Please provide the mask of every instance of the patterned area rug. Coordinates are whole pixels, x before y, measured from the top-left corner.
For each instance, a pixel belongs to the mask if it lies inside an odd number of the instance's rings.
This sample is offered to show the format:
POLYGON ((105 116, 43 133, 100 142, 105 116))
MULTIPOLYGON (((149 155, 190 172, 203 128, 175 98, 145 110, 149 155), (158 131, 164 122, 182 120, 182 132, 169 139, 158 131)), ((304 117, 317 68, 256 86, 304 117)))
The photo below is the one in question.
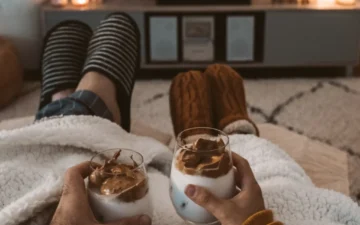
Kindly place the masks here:
MULTIPOLYGON (((245 81, 245 86, 247 97, 248 110, 252 118, 258 123, 262 123, 266 122, 275 124, 285 127, 290 130, 336 147, 348 153, 349 159, 349 175, 351 196, 360 202, 360 79, 263 79, 255 80, 251 79, 245 81)), ((170 121, 168 92, 170 81, 158 81, 146 82, 142 81, 136 85, 136 90, 133 101, 133 116, 144 121, 149 121, 154 128, 160 129, 166 132, 172 132, 172 127, 170 121)))
MULTIPOLYGON (((249 79, 245 81, 248 107, 251 117, 258 123, 268 122, 284 127, 295 132, 336 147, 349 154, 349 175, 351 196, 360 202, 360 79, 353 78, 349 79, 342 78, 339 79, 249 79)), ((170 84, 170 80, 155 80, 151 81, 140 81, 136 83, 133 99, 132 109, 133 119, 138 119, 142 121, 149 121, 149 125, 165 132, 172 133, 172 128, 169 110, 169 103, 168 92, 170 84)), ((0 120, 31 115, 35 113, 38 105, 39 83, 28 83, 25 87, 21 97, 16 102, 0 111, 0 120)))

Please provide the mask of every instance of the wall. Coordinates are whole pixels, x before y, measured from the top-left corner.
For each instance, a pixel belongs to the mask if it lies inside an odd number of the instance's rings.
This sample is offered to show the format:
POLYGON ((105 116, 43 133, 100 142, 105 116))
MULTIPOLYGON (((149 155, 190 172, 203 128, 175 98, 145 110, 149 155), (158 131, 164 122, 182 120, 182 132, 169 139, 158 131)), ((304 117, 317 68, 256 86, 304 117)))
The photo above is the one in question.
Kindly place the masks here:
POLYGON ((38 68, 39 64, 39 57, 41 49, 40 22, 40 4, 45 0, 0 0, 0 35, 10 39, 16 46, 19 52, 21 59, 22 63, 26 69, 34 69, 38 68))

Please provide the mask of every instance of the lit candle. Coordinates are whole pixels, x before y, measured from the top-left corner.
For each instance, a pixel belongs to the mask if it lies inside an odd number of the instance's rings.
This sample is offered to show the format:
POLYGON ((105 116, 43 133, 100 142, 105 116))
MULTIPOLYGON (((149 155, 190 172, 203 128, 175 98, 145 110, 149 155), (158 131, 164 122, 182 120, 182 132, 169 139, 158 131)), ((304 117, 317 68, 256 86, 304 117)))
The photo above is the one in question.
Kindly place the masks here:
POLYGON ((336 3, 340 5, 353 5, 357 2, 354 0, 337 0, 336 3))
POLYGON ((72 4, 76 6, 83 6, 88 4, 89 2, 89 0, 72 0, 72 4))
POLYGON ((320 8, 324 8, 332 6, 335 4, 335 0, 317 0, 317 6, 322 7, 320 8))
POLYGON ((51 0, 51 4, 55 6, 66 6, 68 4, 68 0, 51 0))

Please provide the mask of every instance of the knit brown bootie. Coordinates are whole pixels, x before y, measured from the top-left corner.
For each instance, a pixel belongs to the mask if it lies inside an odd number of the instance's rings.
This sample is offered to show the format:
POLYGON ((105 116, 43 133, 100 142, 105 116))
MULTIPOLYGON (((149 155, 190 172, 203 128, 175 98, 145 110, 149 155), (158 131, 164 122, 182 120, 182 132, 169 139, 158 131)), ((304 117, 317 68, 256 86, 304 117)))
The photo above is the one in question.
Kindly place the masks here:
POLYGON ((243 80, 241 76, 234 70, 230 66, 218 64, 215 64, 208 67, 204 75, 207 76, 210 82, 212 93, 212 97, 215 123, 217 128, 224 131, 226 133, 231 134, 235 133, 260 135, 258 129, 254 122, 249 117, 247 112, 243 80))
MULTIPOLYGON (((170 90, 170 104, 171 114, 175 135, 177 135, 183 130, 196 127, 214 127, 212 112, 210 89, 208 81, 204 75, 199 71, 191 71, 178 74, 173 80, 170 90)), ((197 135, 196 131, 194 130, 195 133, 189 135, 197 135)))

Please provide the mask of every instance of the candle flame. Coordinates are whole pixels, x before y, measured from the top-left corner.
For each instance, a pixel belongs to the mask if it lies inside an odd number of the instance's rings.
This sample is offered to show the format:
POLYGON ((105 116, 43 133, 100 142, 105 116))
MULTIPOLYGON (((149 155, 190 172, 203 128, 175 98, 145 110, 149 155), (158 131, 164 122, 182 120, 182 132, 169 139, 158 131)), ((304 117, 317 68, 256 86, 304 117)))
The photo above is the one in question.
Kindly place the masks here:
POLYGON ((72 4, 75 5, 81 6, 86 5, 89 3, 89 0, 72 0, 72 4))

